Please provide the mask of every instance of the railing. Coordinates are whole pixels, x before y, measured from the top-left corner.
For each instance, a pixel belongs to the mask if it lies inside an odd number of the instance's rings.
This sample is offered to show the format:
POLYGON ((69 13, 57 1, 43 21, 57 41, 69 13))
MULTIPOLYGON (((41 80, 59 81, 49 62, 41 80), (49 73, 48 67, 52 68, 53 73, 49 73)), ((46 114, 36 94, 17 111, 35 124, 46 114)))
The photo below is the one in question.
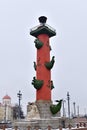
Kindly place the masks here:
POLYGON ((73 128, 71 124, 69 124, 67 128, 62 128, 62 126, 60 126, 57 128, 52 128, 52 126, 48 126, 47 128, 43 127, 40 128, 39 126, 25 125, 27 126, 18 126, 16 125, 11 128, 7 128, 5 124, 1 125, 0 130, 79 130, 77 129, 82 130, 87 130, 87 122, 80 122, 75 125, 77 126, 73 128))
POLYGON ((36 127, 33 128, 32 126, 28 126, 23 128, 16 126, 13 128, 6 128, 4 124, 2 128, 3 129, 0 129, 1 130, 66 130, 64 129, 69 130, 79 130, 77 129, 82 130, 87 130, 87 124, 85 123, 81 123, 77 124, 76 128, 72 128, 70 124, 68 127, 69 128, 62 128, 60 125, 59 128, 54 129, 50 126, 49 125, 46 129, 42 128, 36 127))
POLYGON ((29 32, 34 31, 40 27, 44 26, 47 27, 53 31, 56 32, 56 30, 49 25, 45 23, 46 24, 41 24, 36 26, 29 30, 31 31, 29 32))

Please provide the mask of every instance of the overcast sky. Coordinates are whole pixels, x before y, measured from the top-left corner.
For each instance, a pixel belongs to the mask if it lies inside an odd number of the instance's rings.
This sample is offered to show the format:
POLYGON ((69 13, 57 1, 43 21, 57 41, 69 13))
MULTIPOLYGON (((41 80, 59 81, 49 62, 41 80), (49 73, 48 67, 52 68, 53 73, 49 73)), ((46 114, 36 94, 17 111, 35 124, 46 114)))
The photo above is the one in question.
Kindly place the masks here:
POLYGON ((8 94, 12 99, 12 104, 18 102, 17 94, 20 89, 22 94, 22 99, 21 103, 26 112, 26 104, 31 101, 36 101, 36 94, 35 90, 31 84, 32 79, 35 74, 33 67, 33 61, 36 61, 36 49, 34 46, 34 42, 35 38, 30 35, 30 29, 35 26, 39 24, 38 17, 43 15, 48 18, 47 23, 51 26, 56 29, 57 35, 51 38, 50 42, 52 49, 51 54, 50 52, 51 58, 54 54, 55 58, 55 64, 52 70, 52 79, 54 82, 55 89, 52 92, 52 99, 53 103, 56 99, 60 99, 62 98, 66 100, 65 106, 67 111, 67 92, 71 93, 70 94, 71 112, 73 111, 73 102, 76 102, 76 108, 79 104, 80 113, 87 114, 87 100, 86 102, 87 96, 87 0, 43 0, 45 1, 37 0, 0 0, 0 103, 4 95, 8 94))

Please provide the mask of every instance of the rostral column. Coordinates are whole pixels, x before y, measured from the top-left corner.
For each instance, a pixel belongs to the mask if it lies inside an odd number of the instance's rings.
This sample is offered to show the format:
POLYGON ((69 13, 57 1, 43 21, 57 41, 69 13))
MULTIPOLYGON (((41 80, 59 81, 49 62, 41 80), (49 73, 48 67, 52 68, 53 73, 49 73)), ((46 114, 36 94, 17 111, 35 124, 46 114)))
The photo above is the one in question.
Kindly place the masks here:
POLYGON ((51 79, 51 68, 53 67, 54 63, 54 55, 50 60, 50 52, 51 48, 49 40, 50 38, 56 35, 56 33, 54 29, 48 25, 46 23, 47 18, 44 16, 43 16, 39 17, 39 19, 40 25, 37 26, 31 29, 30 34, 31 35, 37 38, 36 39, 34 42, 35 42, 35 46, 37 50, 37 55, 36 62, 34 62, 34 67, 36 71, 36 77, 33 78, 32 83, 33 85, 36 89, 36 101, 51 101, 51 91, 54 86, 53 85, 53 81, 51 79))

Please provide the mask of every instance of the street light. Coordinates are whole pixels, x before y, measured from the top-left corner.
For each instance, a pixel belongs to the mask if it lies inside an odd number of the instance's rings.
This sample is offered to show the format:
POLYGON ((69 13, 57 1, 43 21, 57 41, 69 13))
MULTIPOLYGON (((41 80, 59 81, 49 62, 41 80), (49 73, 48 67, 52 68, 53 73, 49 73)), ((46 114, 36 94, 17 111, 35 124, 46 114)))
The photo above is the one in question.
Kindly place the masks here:
POLYGON ((76 108, 75 107, 76 103, 74 101, 73 103, 74 111, 73 115, 75 118, 76 114, 76 108))
POLYGON ((69 92, 67 92, 67 96, 68 106, 68 116, 70 120, 70 97, 69 92))
POLYGON ((65 108, 64 103, 67 101, 63 100, 63 118, 65 115, 65 108))
POLYGON ((19 101, 19 106, 18 115, 19 120, 20 118, 20 110, 21 106, 20 108, 20 103, 22 96, 20 89, 18 94, 17 92, 17 94, 19 101))

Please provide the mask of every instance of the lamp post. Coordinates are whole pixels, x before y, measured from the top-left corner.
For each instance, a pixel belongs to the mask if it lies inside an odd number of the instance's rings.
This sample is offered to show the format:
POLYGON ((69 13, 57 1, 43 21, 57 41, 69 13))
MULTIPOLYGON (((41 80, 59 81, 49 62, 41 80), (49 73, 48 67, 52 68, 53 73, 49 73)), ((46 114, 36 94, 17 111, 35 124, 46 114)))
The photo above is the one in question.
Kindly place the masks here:
POLYGON ((76 108, 75 107, 76 103, 74 101, 73 103, 74 111, 73 115, 75 118, 76 114, 76 108))
POLYGON ((64 103, 67 101, 63 100, 63 118, 65 115, 65 108, 64 103))
POLYGON ((67 96, 68 106, 68 116, 70 120, 70 97, 69 92, 67 92, 67 96))
POLYGON ((19 100, 19 104, 18 115, 19 120, 20 118, 20 103, 22 96, 20 89, 19 92, 17 94, 19 100))
POLYGON ((79 118, 79 104, 77 107, 77 114, 79 118))

